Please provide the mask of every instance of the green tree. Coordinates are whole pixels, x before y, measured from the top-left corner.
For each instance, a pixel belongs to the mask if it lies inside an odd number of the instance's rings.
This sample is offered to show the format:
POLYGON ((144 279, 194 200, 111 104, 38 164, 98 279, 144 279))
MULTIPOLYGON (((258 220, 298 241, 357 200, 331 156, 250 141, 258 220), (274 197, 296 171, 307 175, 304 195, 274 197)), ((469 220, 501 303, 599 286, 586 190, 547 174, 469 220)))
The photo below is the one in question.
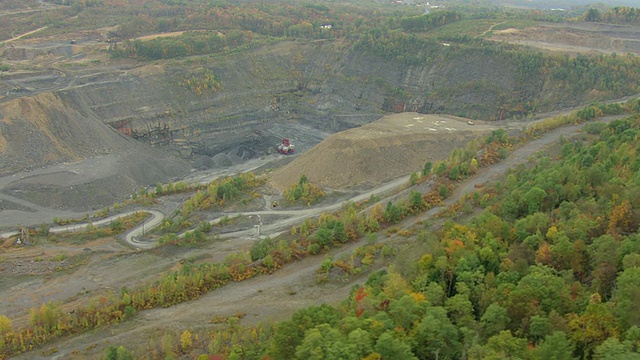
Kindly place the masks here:
POLYGON ((411 186, 412 186, 416 185, 419 179, 419 177, 418 173, 415 173, 415 172, 411 174, 410 177, 409 181, 411 186))
POLYGON ((535 315, 530 318, 529 329, 529 335, 536 343, 540 340, 551 334, 552 330, 552 325, 550 321, 547 317, 539 316, 540 315, 535 315))
POLYGON ((636 360, 640 359, 640 353, 637 352, 637 349, 632 349, 627 346, 627 344, 622 343, 616 338, 612 337, 607 339, 600 345, 595 349, 593 359, 596 360, 636 360))
POLYGON ((273 357, 277 359, 291 359, 295 357, 296 347, 300 345, 304 339, 306 331, 315 327, 321 324, 335 325, 342 316, 333 307, 324 304, 319 306, 314 306, 299 310, 292 316, 291 320, 278 323, 275 327, 273 335, 271 339, 268 352, 273 357))
POLYGON ((508 298, 506 306, 508 310, 509 317, 518 324, 541 311, 548 313, 555 309, 559 313, 566 313, 572 303, 568 287, 564 283, 563 279, 558 276, 555 270, 546 266, 535 265, 528 268, 528 274, 522 278, 511 292, 508 298))
POLYGON ((506 327, 510 320, 508 316, 507 309, 503 307, 496 303, 491 303, 487 308, 481 318, 481 321, 483 328, 485 336, 490 337, 506 329, 506 327))
POLYGON ((461 345, 459 340, 460 336, 457 327, 453 325, 448 317, 445 309, 441 307, 429 307, 420 322, 413 337, 413 348, 415 353, 419 358, 426 359, 436 359, 440 358, 449 359, 459 358, 460 354, 461 345))
POLYGON ((401 220, 401 216, 402 216, 401 212, 398 206, 390 201, 389 201, 385 209, 384 214, 384 220, 389 223, 394 224, 401 220))
POLYGON ((355 348, 354 344, 344 340, 340 340, 332 343, 328 346, 326 356, 322 359, 331 360, 359 360, 362 358, 355 354, 355 348))
POLYGON ((115 219, 110 223, 109 228, 114 232, 118 232, 123 230, 124 229, 124 225, 121 219, 115 219))
POLYGON ((541 209, 543 202, 546 196, 546 192, 538 186, 532 188, 526 192, 523 199, 527 207, 529 215, 533 214, 537 212, 541 209))
POLYGON ((465 325, 469 325, 475 322, 474 319, 474 312, 473 305, 469 299, 469 296, 466 294, 457 294, 445 300, 445 307, 450 317, 456 325, 460 326, 465 325))
POLYGON ((344 243, 349 240, 348 239, 348 235, 347 235, 344 223, 340 221, 337 221, 333 223, 333 240, 339 243, 344 243))
POLYGON ((250 250, 251 261, 256 261, 264 258, 268 254, 271 247, 271 240, 268 238, 256 241, 252 246, 250 250))
POLYGON ((556 331, 551 334, 546 336, 540 345, 535 348, 532 353, 532 359, 537 360, 572 360, 576 359, 573 355, 573 350, 574 346, 565 333, 560 331, 556 331))
POLYGON ((584 17, 585 21, 590 22, 596 22, 600 21, 600 14, 598 10, 594 8, 590 8, 584 15, 584 17))
POLYGON ((322 226, 324 227, 319 228, 313 236, 313 238, 317 244, 325 248, 327 248, 331 246, 333 242, 333 232, 330 228, 326 227, 322 226))
POLYGON ((488 353, 486 357, 500 359, 524 359, 528 358, 527 343, 526 339, 524 339, 513 337, 510 331, 505 330, 490 338, 489 339, 486 346, 488 353))
POLYGON ((430 162, 426 162, 422 170, 422 176, 425 176, 431 173, 433 166, 434 165, 430 162))
MULTIPOLYGON (((328 353, 328 349, 341 339, 341 335, 339 331, 333 328, 328 324, 321 324, 314 328, 310 329, 306 332, 302 343, 298 346, 296 348, 295 354, 297 359, 306 360, 321 360, 327 358, 328 353)), ((344 349, 336 349, 333 351, 342 350, 344 349)))
POLYGON ((592 284, 594 292, 598 292, 602 298, 607 299, 609 298, 614 288, 617 271, 619 266, 618 261, 618 252, 619 244, 612 235, 604 235, 595 239, 588 249, 589 255, 593 269, 591 273, 593 279, 592 284))
POLYGON ((105 358, 108 360, 133 360, 133 356, 130 351, 122 346, 117 347, 113 346, 109 346, 105 351, 105 358))
POLYGON ((452 167, 449 173, 449 178, 454 181, 459 179, 460 175, 460 167, 457 165, 456 165, 452 167))
POLYGON ((422 211, 426 209, 426 204, 423 198, 421 193, 417 191, 412 191, 410 194, 409 199, 411 206, 411 210, 414 212, 422 211))
POLYGON ((445 295, 444 290, 441 285, 435 282, 431 281, 428 285, 424 286, 421 290, 422 294, 424 294, 426 299, 428 300, 431 305, 436 306, 440 306, 444 305, 445 295))
POLYGON ((348 334, 348 343, 353 346, 352 353, 357 359, 361 359, 370 354, 373 350, 373 343, 371 335, 368 331, 362 329, 356 328, 348 334))
POLYGON ((299 178, 299 185, 301 186, 307 183, 309 183, 309 181, 308 177, 304 174, 299 178))
POLYGON ((423 310, 411 295, 405 295, 397 300, 391 300, 389 306, 388 311, 397 327, 409 331, 421 315, 423 310))
POLYGON ((394 337, 391 332, 388 331, 382 334, 381 334, 376 343, 374 349, 380 355, 382 360, 418 360, 413 354, 410 346, 406 343, 394 337))
POLYGON ((614 310, 620 327, 623 331, 633 326, 640 326, 640 295, 640 267, 626 268, 617 278, 617 287, 614 293, 614 303, 616 304, 614 310))

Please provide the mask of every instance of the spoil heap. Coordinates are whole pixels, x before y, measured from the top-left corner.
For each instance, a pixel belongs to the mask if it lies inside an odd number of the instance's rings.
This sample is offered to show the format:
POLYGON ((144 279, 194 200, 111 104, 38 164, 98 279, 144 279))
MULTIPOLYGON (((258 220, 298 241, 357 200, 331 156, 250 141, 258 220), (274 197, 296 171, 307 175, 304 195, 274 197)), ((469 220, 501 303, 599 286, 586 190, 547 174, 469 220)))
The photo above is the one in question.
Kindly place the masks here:
POLYGON ((319 144, 284 167, 274 170, 270 175, 270 181, 275 188, 283 189, 298 181, 301 175, 307 175, 311 182, 328 189, 355 189, 368 188, 420 170, 426 161, 434 162, 446 159, 455 147, 463 147, 471 140, 494 130, 496 127, 483 123, 470 123, 468 119, 445 115, 429 115, 414 113, 403 113, 386 116, 375 122, 331 135, 319 144))

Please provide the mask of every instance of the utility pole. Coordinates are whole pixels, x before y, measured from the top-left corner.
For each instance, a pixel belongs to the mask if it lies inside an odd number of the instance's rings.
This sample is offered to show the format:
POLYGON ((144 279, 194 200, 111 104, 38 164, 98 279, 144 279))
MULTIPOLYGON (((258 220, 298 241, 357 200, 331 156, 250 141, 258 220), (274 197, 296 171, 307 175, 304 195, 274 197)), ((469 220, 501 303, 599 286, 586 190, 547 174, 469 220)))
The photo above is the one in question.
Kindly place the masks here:
POLYGON ((27 228, 26 227, 22 227, 24 228, 21 228, 21 232, 22 242, 25 244, 29 244, 29 232, 27 228))

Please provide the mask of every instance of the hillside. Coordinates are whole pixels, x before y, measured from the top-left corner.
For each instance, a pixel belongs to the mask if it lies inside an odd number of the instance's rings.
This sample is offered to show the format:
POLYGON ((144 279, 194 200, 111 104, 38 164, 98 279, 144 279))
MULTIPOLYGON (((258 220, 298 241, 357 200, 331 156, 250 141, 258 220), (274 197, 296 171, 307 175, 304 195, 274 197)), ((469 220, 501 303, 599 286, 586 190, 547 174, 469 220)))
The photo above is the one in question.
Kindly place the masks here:
MULTIPOLYGON (((597 108, 602 114, 618 114, 576 126, 576 114, 562 118, 572 124, 553 129, 559 118, 545 119, 548 133, 538 133, 535 140, 507 150, 507 158, 455 182, 461 185, 437 207, 414 186, 389 202, 384 196, 378 205, 339 202, 330 208, 341 210, 310 219, 275 240, 238 236, 196 243, 183 239, 185 247, 166 244, 153 249, 100 262, 100 271, 94 266, 80 268, 87 278, 65 272, 44 283, 60 291, 37 290, 41 296, 61 296, 62 290, 75 294, 79 284, 95 290, 97 281, 115 290, 84 308, 74 295, 60 313, 55 303, 43 304, 40 311, 56 314, 46 322, 33 314, 33 330, 21 330, 26 343, 45 343, 41 349, 17 355, 18 359, 46 359, 51 353, 89 358, 148 356, 154 359, 188 352, 189 356, 230 356, 241 351, 247 358, 308 359, 311 351, 324 354, 347 348, 337 358, 344 359, 355 353, 376 358, 430 359, 443 352, 455 359, 468 352, 470 359, 518 357, 522 359, 573 358, 603 358, 613 347, 615 356, 637 354, 637 292, 640 285, 638 270, 637 161, 638 129, 637 114, 626 116, 621 114, 639 108, 637 99, 623 104, 592 106, 578 112, 581 118, 597 108), (121 289, 122 282, 136 282, 124 269, 140 268, 140 264, 164 270, 160 280, 121 289), (157 343, 158 333, 164 337, 162 347, 157 343), (35 332, 45 333, 42 339, 32 337, 35 332), (107 275, 117 268, 118 279, 107 275), (289 320, 281 316, 295 312, 289 320), (596 330, 585 334, 585 326, 596 330)), ((476 160, 460 156, 442 176, 429 176, 437 188, 448 188, 452 168, 476 160)), ((484 142, 488 147, 512 144, 516 140, 497 130, 484 142)), ((5 338, 15 346, 4 353, 15 355, 20 339, 9 324, 5 338)), ((12 246, 7 263, 23 265, 18 247, 12 246)), ((314 208, 280 212, 304 217, 314 213, 314 208)), ((119 244, 91 243, 111 253, 119 244)), ((49 247, 48 261, 54 261, 61 246, 49 247)), ((64 251, 86 252, 64 242, 64 251)), ((29 290, 17 285, 12 299, 29 290)), ((278 211, 265 209, 260 223, 278 211)), ((22 281, 13 275, 2 279, 10 283, 22 281)), ((202 199, 205 193, 198 191, 193 197, 202 199)), ((27 268, 44 270, 44 265, 27 268)))
POLYGON ((584 11, 528 10, 488 6, 486 1, 455 0, 444 4, 412 6, 385 1, 307 2, 288 1, 62 0, 7 0, 0 7, 0 217, 0 360, 11 359, 305 359, 373 360, 402 359, 554 359, 616 360, 636 357, 640 348, 640 99, 640 25, 640 11, 626 8, 588 18, 584 11), (284 156, 274 150, 284 137, 296 144, 296 155, 284 156))
POLYGON ((275 188, 284 189, 297 182, 302 175, 306 175, 311 182, 325 188, 333 189, 370 188, 416 171, 420 170, 426 162, 435 162, 447 159, 452 150, 457 147, 464 147, 470 140, 479 138, 497 128, 487 123, 468 124, 468 119, 442 115, 427 115, 415 113, 403 113, 386 116, 375 122, 331 135, 320 143, 288 164, 275 170, 268 175, 275 188))

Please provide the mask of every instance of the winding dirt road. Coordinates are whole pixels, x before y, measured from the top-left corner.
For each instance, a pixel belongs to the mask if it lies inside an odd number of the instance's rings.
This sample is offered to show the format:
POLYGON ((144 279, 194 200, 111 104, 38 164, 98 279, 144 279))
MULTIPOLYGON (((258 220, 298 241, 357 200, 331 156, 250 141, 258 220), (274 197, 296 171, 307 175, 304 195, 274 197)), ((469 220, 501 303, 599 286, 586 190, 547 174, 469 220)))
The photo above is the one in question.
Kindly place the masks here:
MULTIPOLYGON (((45 169, 39 169, 32 172, 16 174, 0 178, 0 188, 9 186, 12 182, 23 179, 61 173, 74 174, 81 181, 106 176, 113 167, 116 160, 114 156, 105 156, 71 164, 65 164, 45 169)), ((0 192, 0 199, 19 205, 28 211, 28 216, 24 216, 24 211, 18 210, 0 210, 0 219, 4 219, 4 225, 15 224, 30 226, 50 222, 54 217, 69 218, 75 218, 82 217, 90 213, 79 213, 55 210, 38 205, 23 199, 0 192)), ((278 231, 303 221, 305 218, 337 210, 342 206, 342 202, 321 207, 297 210, 269 210, 224 214, 228 217, 233 217, 241 215, 286 215, 290 217, 274 223, 268 224, 261 228, 262 233, 269 236, 274 236, 278 231)), ((165 215, 159 211, 142 208, 106 218, 89 224, 97 227, 106 225, 119 218, 125 217, 137 212, 147 212, 153 216, 123 236, 125 241, 132 246, 139 249, 151 249, 156 243, 144 241, 144 235, 152 230, 161 223, 165 215)), ((210 172, 197 176, 191 176, 187 182, 206 183, 217 177, 234 175, 239 172, 250 171, 261 166, 274 159, 270 158, 262 160, 257 159, 232 169, 223 169, 216 172, 210 172), (232 174, 232 170, 238 171, 232 174)), ((407 184, 409 177, 405 176, 362 194, 352 197, 349 201, 357 202, 368 198, 373 194, 380 195, 397 189, 407 184)), ((50 232, 56 233, 73 232, 86 229, 89 223, 60 226, 50 228, 50 232)), ((248 229, 220 235, 225 238, 245 236, 255 234, 255 229, 248 229)), ((0 238, 7 238, 19 234, 19 230, 12 230, 0 233, 0 238)), ((220 221, 220 218, 210 221, 212 225, 220 221)))

